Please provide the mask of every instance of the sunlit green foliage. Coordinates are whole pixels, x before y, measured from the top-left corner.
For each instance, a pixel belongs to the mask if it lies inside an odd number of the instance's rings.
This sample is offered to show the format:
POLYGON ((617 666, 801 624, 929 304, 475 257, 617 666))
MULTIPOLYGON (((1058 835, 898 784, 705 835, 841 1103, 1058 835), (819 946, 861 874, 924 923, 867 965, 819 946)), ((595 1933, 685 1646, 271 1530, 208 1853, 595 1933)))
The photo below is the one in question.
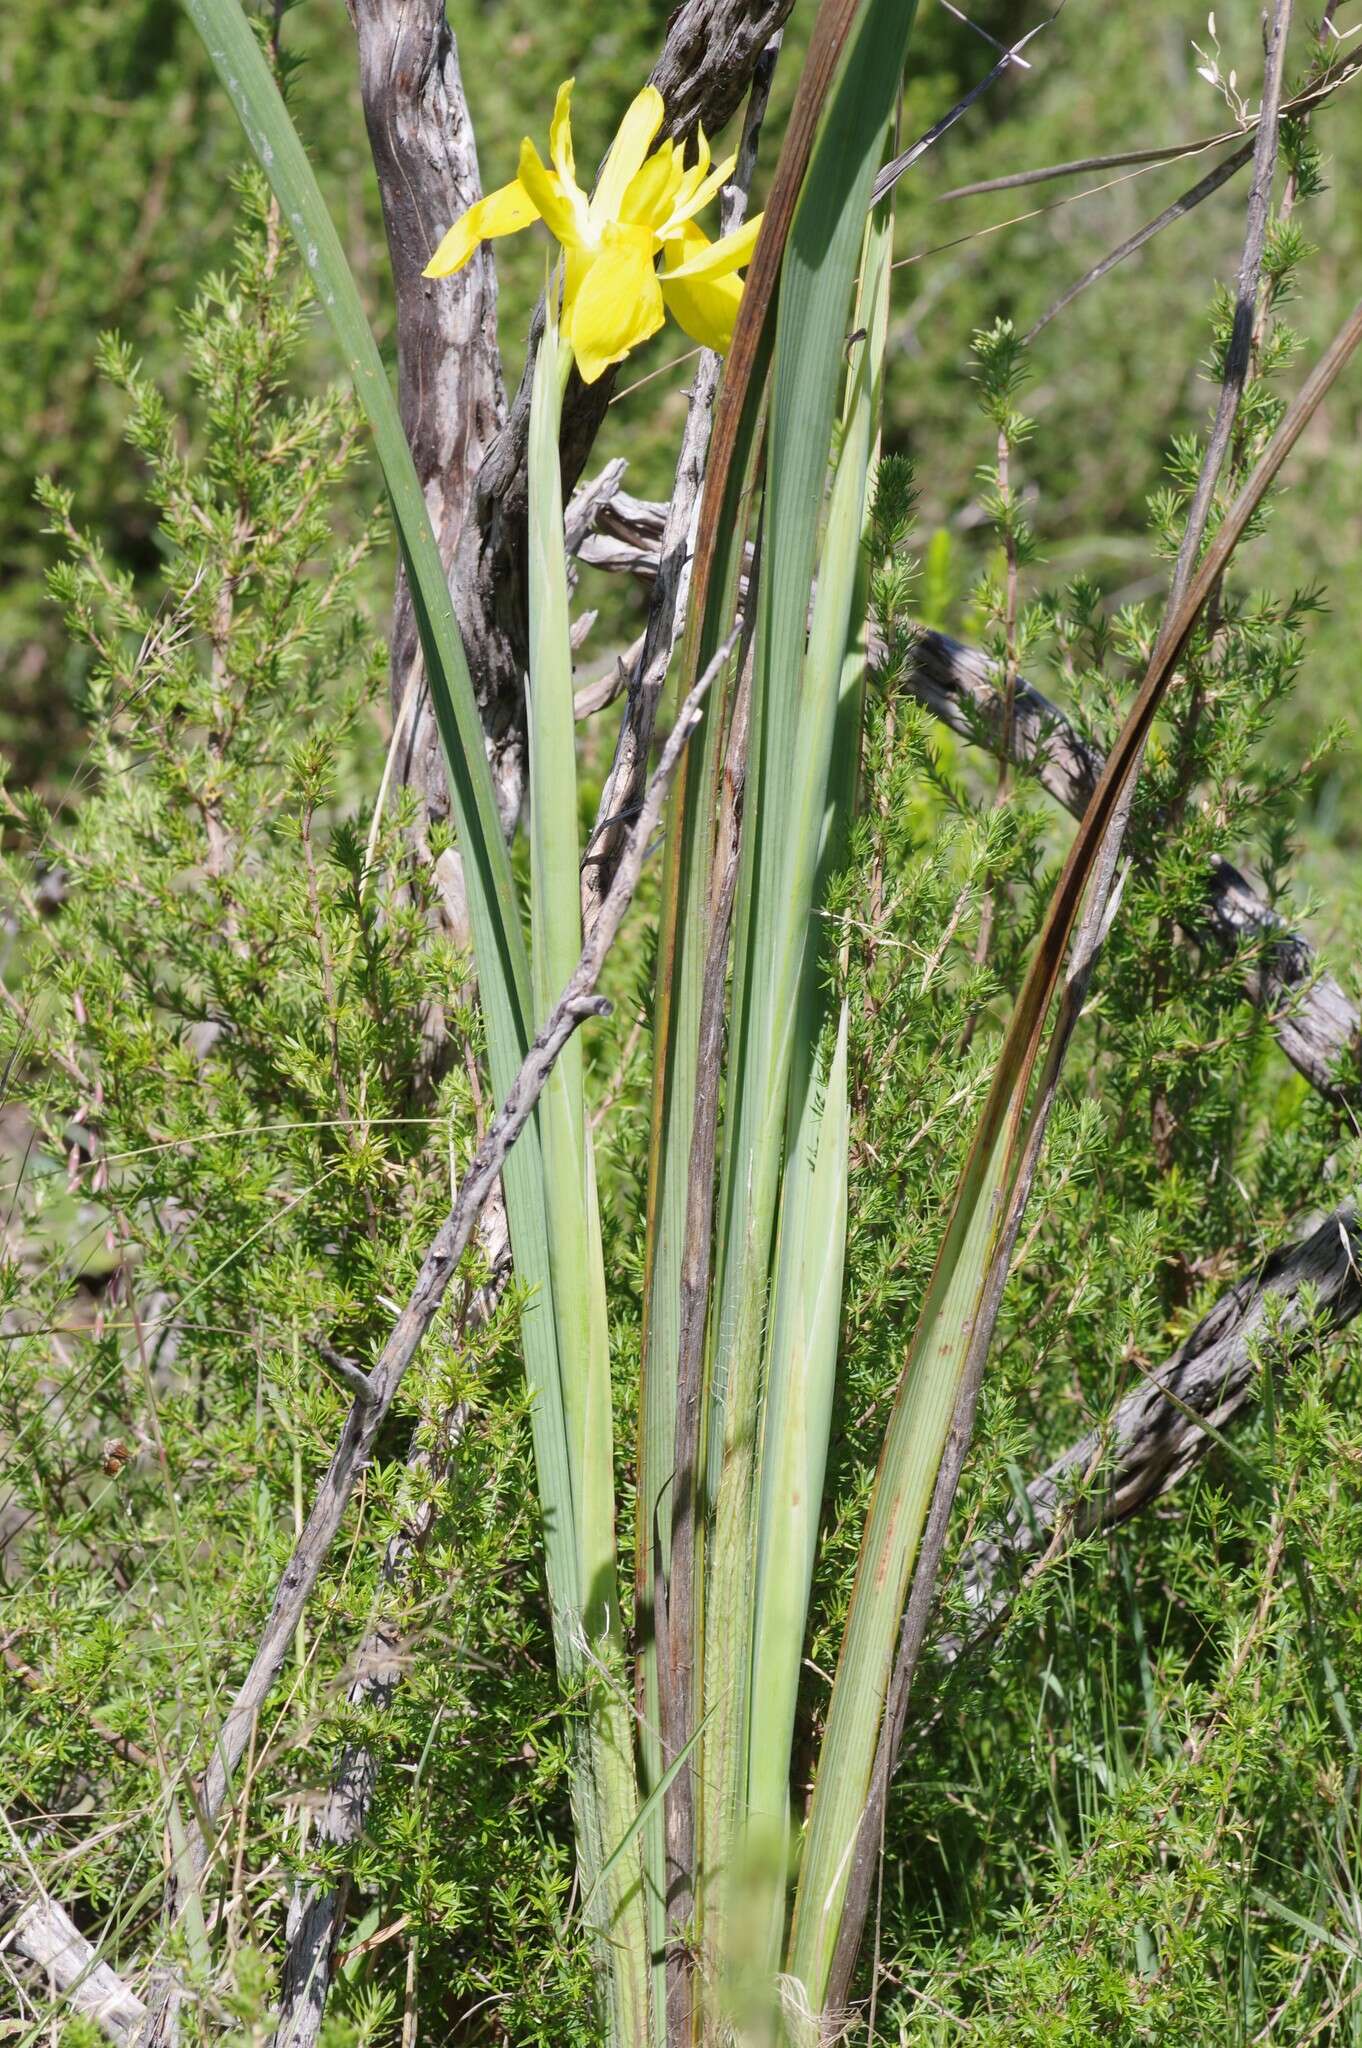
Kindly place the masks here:
MULTIPOLYGON (((3 627, 19 770, 5 797, 0 1438, 8 1672, 0 1698, 0 1803, 61 1899, 134 1972, 156 1939, 169 1815, 251 1641, 346 1406, 316 1341, 364 1358, 386 1330, 486 1110, 478 1018, 393 799, 374 829, 386 661, 377 613, 391 570, 354 408, 325 384, 326 351, 257 185, 227 187, 236 134, 204 119, 198 58, 162 8, 14 14, 29 194, 6 278, 6 519, 13 521, 3 627), (71 165, 99 159, 99 236, 71 165), (58 608, 39 608, 36 565, 55 555, 58 608), (60 417, 26 402, 34 384, 63 395, 60 417), (146 270, 128 257, 156 204, 146 270), (30 514, 27 478, 56 472, 30 514)), ((1263 1400, 1173 1501, 1042 1573, 993 1642, 923 1669, 889 1827, 877 1930, 879 2039, 1043 2044, 1362 2040, 1355 1741, 1362 1659, 1353 1609, 1362 1520, 1356 1341, 1263 1348, 1263 1400)), ((1159 621, 1155 578, 1174 549, 1200 450, 1191 433, 1228 326, 1187 284, 1229 240, 1228 211, 1130 276, 1124 319, 1098 293, 1023 354, 1016 334, 1067 279, 1044 221, 907 275, 890 437, 914 448, 879 467, 871 605, 886 653, 866 712, 862 817, 827 901, 826 975, 848 1004, 852 1199, 838 1404, 793 1789, 798 1807, 824 1713, 875 1448, 994 1050, 1070 826, 1023 775, 1007 787, 901 692, 911 621, 924 616, 1022 662, 1097 741, 1112 738, 1159 621)), ((1247 862, 1289 906, 1302 808, 1315 850, 1357 837, 1327 806, 1354 772, 1320 737, 1343 700, 1353 592, 1322 622, 1314 578, 1344 558, 1337 468, 1320 459, 1314 489, 1287 493, 1197 641, 1139 792, 1131 869, 1026 1223, 955 1527, 957 1554, 1037 1467, 1101 1416, 1265 1247, 1358 1183, 1356 1129, 1290 1073, 1230 962, 1192 940, 1207 857, 1247 862)), ((344 1738, 381 1731, 379 1792, 352 1874, 332 2040, 397 2042, 415 1944, 423 2040, 597 2041, 572 1863, 566 1722, 556 1690, 513 1295, 486 1333, 465 1326, 476 1260, 413 1371, 254 1750, 238 1856, 209 1886, 227 1971, 197 2023, 211 2040, 256 2039, 274 1996, 292 1871, 314 1864, 308 1817, 344 1738), (397 1605, 405 1674, 382 1717, 345 1708, 346 1662, 372 1613, 383 1540, 434 1490, 440 1514, 397 1605)), ((625 1517, 631 1496, 652 975, 647 903, 611 974, 618 1016, 588 1042, 625 1517)), ((1113 142, 1099 103, 1119 77, 1151 141, 1191 115, 1120 55, 1148 32, 1122 9, 1077 20, 1069 9, 1028 75, 923 172, 934 184, 1113 142), (1102 85, 1081 109, 1060 90, 1079 61, 1102 85)), ((661 17, 630 11, 592 48, 591 8, 554 17, 503 5, 458 23, 486 160, 503 155, 580 51, 612 106, 646 69, 661 17)), ((1278 222, 1268 250, 1274 309, 1319 330, 1357 227, 1347 180, 1292 136, 1298 201, 1329 182, 1329 262, 1310 263, 1302 224, 1278 222)), ((304 112, 332 195, 364 161, 344 44, 304 8, 304 112)), ((1298 343, 1269 325, 1234 452, 1240 474, 1274 421, 1298 343)), ((682 371, 618 425, 644 485, 661 485, 682 371)), ((1148 210, 1152 176, 1096 213, 1060 214, 1073 270, 1148 210)), ((909 110, 929 119, 975 46, 936 21, 909 110)), ((377 214, 357 176, 349 227, 380 324, 384 290, 377 214)), ((909 182, 899 245, 947 238, 909 182)), ((510 357, 537 279, 526 271, 505 292, 510 357)), ((959 1576, 947 1569, 939 1633, 965 1626, 959 1576)))

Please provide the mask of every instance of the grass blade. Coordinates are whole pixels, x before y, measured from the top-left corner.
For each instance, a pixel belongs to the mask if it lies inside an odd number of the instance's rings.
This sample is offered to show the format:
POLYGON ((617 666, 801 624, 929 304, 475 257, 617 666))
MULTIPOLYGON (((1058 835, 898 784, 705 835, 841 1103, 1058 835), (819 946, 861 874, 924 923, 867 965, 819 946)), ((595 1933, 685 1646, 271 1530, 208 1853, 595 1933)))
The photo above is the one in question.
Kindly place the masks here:
MULTIPOLYGON (((352 275, 310 164, 258 41, 237 0, 184 0, 302 255, 371 427, 406 571, 447 772, 464 874, 493 1088, 498 1103, 505 1099, 530 1042, 530 975, 507 849, 501 831, 478 711, 440 557, 390 384, 352 275)), ((505 1163, 503 1182, 516 1267, 528 1297, 522 1320, 522 1344, 533 1400, 531 1420, 542 1502, 554 1510, 545 1516, 546 1565, 552 1611, 560 1619, 578 1603, 576 1542, 558 1356, 550 1304, 548 1249, 537 1129, 528 1126, 505 1163)), ((556 1640, 560 1669, 570 1676, 574 1648, 560 1626, 556 1640)))
MULTIPOLYGON (((828 1011, 819 919, 805 916, 798 997, 793 1019, 779 1239, 764 1383, 757 1540, 748 1808, 754 1823, 779 1821, 782 1841, 787 1818, 790 1755, 835 1378, 846 1216, 846 1016, 843 1010, 825 1093, 813 1066, 828 1011)), ((864 542, 882 396, 892 249, 892 215, 883 205, 867 224, 853 329, 863 337, 851 354, 836 468, 819 563, 817 595, 806 663, 805 700, 826 706, 835 728, 827 735, 828 765, 820 768, 825 804, 817 842, 806 849, 820 872, 809 884, 814 907, 821 898, 820 877, 838 856, 851 820, 859 755, 868 559, 864 542)))
POLYGON ((809 1085, 784 1176, 763 1426, 753 1658, 754 1682, 747 1804, 750 1825, 781 1844, 781 1879, 783 1888, 792 1738, 829 1438, 838 1347, 847 1209, 847 1012, 843 1005, 830 1066, 821 1086, 809 1085))

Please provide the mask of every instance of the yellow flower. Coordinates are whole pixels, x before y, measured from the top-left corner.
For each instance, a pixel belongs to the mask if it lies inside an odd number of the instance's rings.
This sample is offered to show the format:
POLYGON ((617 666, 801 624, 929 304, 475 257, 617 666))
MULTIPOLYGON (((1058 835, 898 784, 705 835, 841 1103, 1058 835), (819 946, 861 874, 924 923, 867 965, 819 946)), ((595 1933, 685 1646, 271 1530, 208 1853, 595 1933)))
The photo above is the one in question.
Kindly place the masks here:
POLYGON ((559 88, 550 130, 550 169, 527 137, 522 144, 518 178, 478 201, 448 230, 423 275, 440 278, 462 269, 481 241, 514 233, 541 218, 565 252, 560 325, 584 380, 590 383, 661 327, 668 310, 692 340, 722 352, 729 346, 742 289, 739 273, 749 260, 761 221, 759 215, 713 243, 694 221, 732 173, 734 156, 714 166, 702 129, 695 164, 685 167, 682 148, 669 140, 648 154, 665 115, 662 96, 646 86, 626 112, 590 198, 577 185, 569 114, 573 80, 559 88))

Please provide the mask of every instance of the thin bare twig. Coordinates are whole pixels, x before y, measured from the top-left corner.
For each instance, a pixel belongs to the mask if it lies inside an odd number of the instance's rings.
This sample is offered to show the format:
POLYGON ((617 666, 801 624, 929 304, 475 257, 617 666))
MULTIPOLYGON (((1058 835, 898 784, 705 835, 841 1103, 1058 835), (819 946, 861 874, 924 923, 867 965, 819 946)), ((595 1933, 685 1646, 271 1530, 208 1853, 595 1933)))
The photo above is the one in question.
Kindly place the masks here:
MULTIPOLYGON (((1272 157, 1275 164, 1276 134, 1282 115, 1311 111, 1358 69, 1362 56, 1353 56, 1334 73, 1282 105, 1280 62, 1276 68, 1275 90, 1272 77, 1273 61, 1271 55, 1265 73, 1263 104, 1257 122, 1241 144, 1186 192, 1076 280, 1031 327, 1025 338, 1029 345, 1072 302, 1167 227, 1191 212, 1251 161, 1255 164, 1254 186, 1249 203, 1250 223, 1259 204, 1261 160, 1270 143, 1272 157)), ((1021 174, 1017 182, 1029 182, 1044 174, 1021 174)), ((1059 166, 1057 175, 1080 166, 1059 166)), ((960 195, 979 188, 963 188, 960 195)))
POLYGON ((203 1830, 212 1828, 225 1803, 231 1774, 244 1751, 254 1719, 272 1687, 338 1530, 357 1480, 369 1463, 378 1431, 432 1321, 511 1148, 529 1118, 563 1048, 586 1019, 607 1014, 609 1003, 596 992, 600 974, 638 883, 652 836, 656 832, 670 780, 700 716, 706 692, 732 652, 732 634, 691 690, 664 747, 612 887, 571 977, 523 1062, 517 1078, 477 1150, 450 1213, 431 1243, 407 1302, 368 1377, 368 1397, 355 1400, 296 1547, 282 1575, 254 1657, 214 1741, 198 1804, 201 1818, 190 1839, 190 1863, 196 1874, 205 1868, 211 1848, 203 1830))
MULTIPOLYGON (((966 184, 941 193, 935 203, 942 204, 1110 169, 1176 162, 1231 143, 1242 144, 1247 137, 1250 149, 1238 158, 1237 168, 1248 162, 1258 125, 1256 121, 1249 130, 1227 130, 1189 142, 1080 158, 966 184)), ((1282 117, 1312 112, 1362 66, 1362 55, 1354 55, 1330 71, 1326 76, 1282 103, 1282 117)))
POLYGON ((1061 0, 1054 14, 1031 29, 1003 53, 993 68, 916 141, 882 168, 873 184, 871 198, 872 207, 881 201, 910 167, 920 159, 1006 71, 1014 67, 1029 68, 1021 59, 1020 52, 1056 19, 1064 4, 1061 0))

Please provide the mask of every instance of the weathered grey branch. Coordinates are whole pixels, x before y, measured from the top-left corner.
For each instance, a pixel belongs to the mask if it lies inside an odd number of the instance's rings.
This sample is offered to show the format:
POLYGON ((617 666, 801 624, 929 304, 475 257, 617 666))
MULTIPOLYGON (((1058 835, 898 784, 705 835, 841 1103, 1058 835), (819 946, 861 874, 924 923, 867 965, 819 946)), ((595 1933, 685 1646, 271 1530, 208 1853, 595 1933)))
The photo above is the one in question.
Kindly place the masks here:
POLYGON ((44 1980, 71 2010, 95 2022, 110 2040, 120 2044, 131 2042, 146 2017, 146 2007, 108 1964, 100 1960, 96 1950, 63 1909, 40 1888, 0 1871, 0 1949, 11 1946, 41 1972, 44 1980))
POLYGON ((273 1686, 359 1478, 371 1458, 378 1431, 432 1321, 510 1149, 529 1118, 563 1047, 587 1018, 606 1014, 609 1006, 596 992, 598 979, 639 880, 652 834, 658 827, 669 781, 700 715, 705 693, 733 650, 732 635, 691 691, 664 746, 612 887, 568 984, 525 1058, 511 1090, 477 1150, 450 1213, 431 1244, 407 1302, 368 1377, 368 1394, 354 1402, 295 1549, 282 1575, 252 1663, 217 1733, 201 1789, 188 1855, 196 1875, 205 1867, 211 1848, 203 1829, 211 1829, 222 1811, 233 1771, 245 1750, 256 1715, 273 1686))
MULTIPOLYGON (((479 572, 479 535, 469 516, 476 476, 507 415, 497 344, 495 265, 484 247, 456 277, 433 284, 420 274, 448 225, 482 194, 475 140, 463 89, 457 47, 441 0, 347 0, 357 40, 361 97, 377 176, 392 267, 396 307, 400 412, 446 570, 482 716, 502 818, 510 828, 520 811, 524 770, 520 666, 514 646, 499 625, 479 572)), ((407 724, 397 772, 420 792, 428 816, 448 815, 445 776, 405 578, 400 570, 395 597, 390 688, 395 717, 412 690, 419 694, 407 724)))
MULTIPOLYGON (((1323 1096, 1335 1102, 1356 1101, 1362 1093, 1362 1017, 1335 978, 1323 971, 1307 939, 1291 930, 1237 867, 1217 857, 1207 877, 1202 916, 1195 936, 1247 955, 1246 993, 1270 1018, 1285 1056, 1323 1096)), ((985 655, 937 632, 923 631, 914 644, 906 684, 912 695, 958 736, 996 752, 1002 743, 1004 700, 998 666, 985 655)), ((1019 676, 1014 681, 1010 760, 1034 773, 1041 786, 1074 817, 1081 818, 1105 763, 1103 752, 1083 737, 1059 707, 1019 676)))
MULTIPOLYGON (((1057 1457, 1030 1485, 994 1535, 971 1546, 959 1562, 966 1596, 974 1617, 970 1639, 997 1624, 1010 1603, 1020 1567, 1040 1553, 1048 1555, 1129 1518, 1175 1486, 1214 1446, 1216 1433, 1245 1408, 1262 1378, 1262 1345, 1270 1338, 1288 1358, 1299 1349, 1309 1303, 1320 1328, 1336 1332, 1362 1313, 1362 1225, 1354 1202, 1335 1209, 1303 1239, 1278 1250, 1218 1300, 1175 1354, 1118 1404, 1106 1421, 1057 1457)), ((966 1641, 949 1637, 937 1645, 949 1661, 958 1656, 966 1641)))

